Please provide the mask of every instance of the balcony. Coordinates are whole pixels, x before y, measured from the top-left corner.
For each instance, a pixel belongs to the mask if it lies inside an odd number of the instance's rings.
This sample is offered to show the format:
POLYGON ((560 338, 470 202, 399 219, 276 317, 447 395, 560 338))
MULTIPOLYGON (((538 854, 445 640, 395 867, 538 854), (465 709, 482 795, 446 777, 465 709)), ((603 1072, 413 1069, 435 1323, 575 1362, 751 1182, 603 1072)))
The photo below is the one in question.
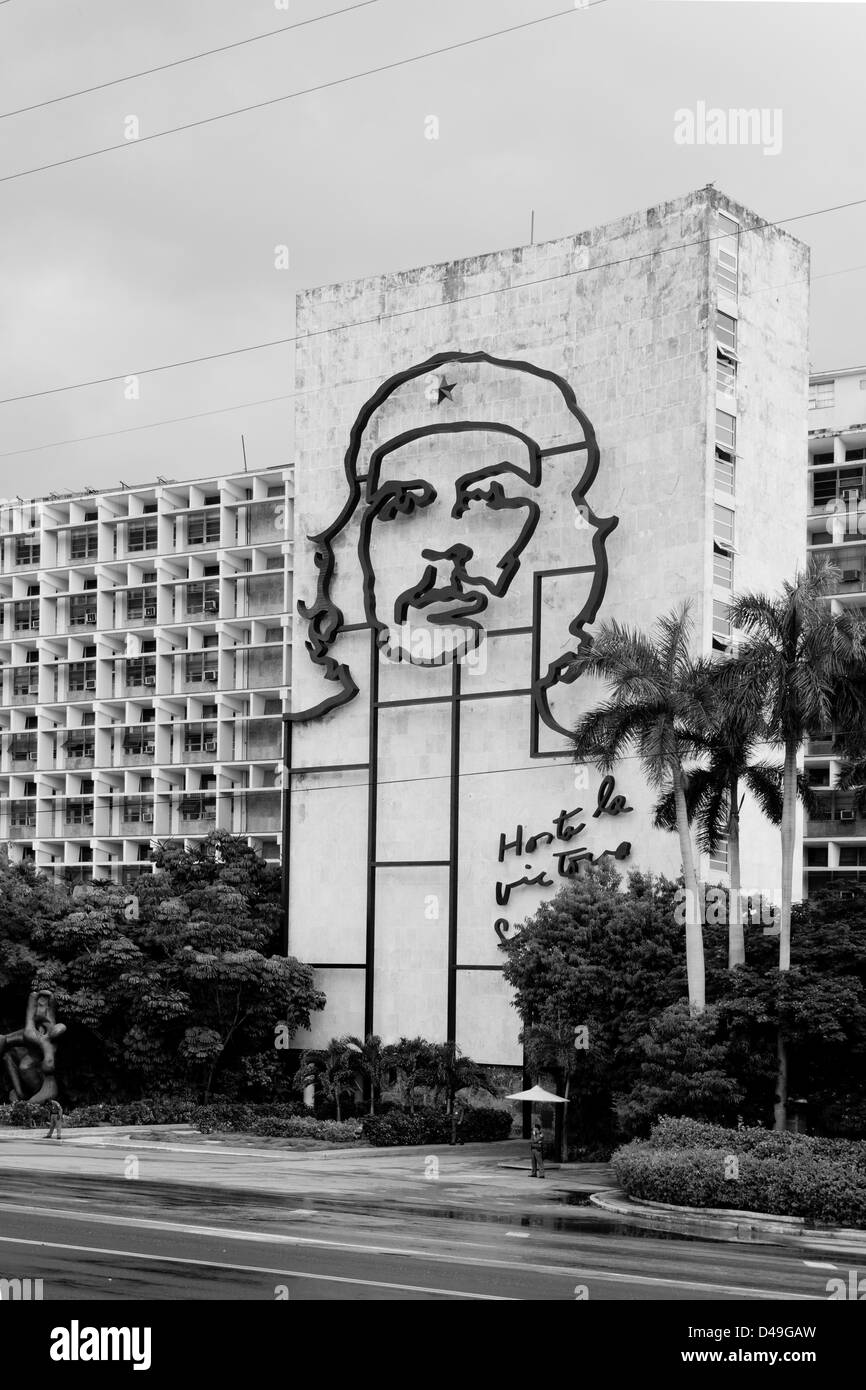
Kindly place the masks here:
POLYGON ((820 796, 822 809, 818 816, 807 818, 805 833, 807 838, 815 837, 836 839, 866 835, 866 810, 861 809, 853 793, 839 792, 834 790, 824 791, 819 787, 815 789, 820 796))
POLYGON ((210 723, 196 722, 183 725, 175 724, 173 728, 172 747, 172 763, 211 762, 217 758, 217 725, 210 723))
POLYGON ((148 766, 153 764, 155 753, 155 728, 153 724, 129 726, 115 726, 112 731, 112 765, 116 767, 133 766, 148 766))

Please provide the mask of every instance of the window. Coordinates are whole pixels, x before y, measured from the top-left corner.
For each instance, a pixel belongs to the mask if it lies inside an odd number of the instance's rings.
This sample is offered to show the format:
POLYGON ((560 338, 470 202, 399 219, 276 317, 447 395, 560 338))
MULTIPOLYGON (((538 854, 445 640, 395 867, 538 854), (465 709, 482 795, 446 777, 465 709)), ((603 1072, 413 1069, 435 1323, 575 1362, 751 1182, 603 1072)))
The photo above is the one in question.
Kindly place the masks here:
POLYGON ((833 406, 835 397, 835 380, 830 380, 810 384, 809 393, 809 409, 825 409, 833 406))
POLYGON ((715 435, 716 443, 729 453, 735 453, 736 443, 736 418, 725 411, 716 410, 716 428, 715 435))
POLYGON ((283 633, 282 627, 267 627, 265 633, 265 641, 268 643, 273 643, 282 641, 283 633))
POLYGON ((716 872, 727 873, 728 869, 728 843, 727 836, 720 840, 715 849, 709 856, 709 860, 710 870, 716 872))
POLYGON ((185 678, 187 682, 215 682, 217 678, 217 658, 215 653, 211 654, 200 651, 187 655, 185 663, 185 678))
POLYGON ((284 485, 281 484, 268 486, 266 494, 267 498, 283 497, 285 492, 284 485))
POLYGON ((186 590, 186 612, 187 616, 201 614, 218 614, 219 608, 219 593, 218 586, 212 583, 191 583, 186 590))
POLYGON ((125 664, 125 682, 127 686, 154 685, 156 676, 156 660, 147 660, 141 657, 133 659, 128 659, 125 664))
POLYGON ((839 867, 863 866, 866 865, 866 847, 862 846, 840 846, 839 853, 839 867))
POLYGON ((722 546, 729 549, 734 548, 734 527, 735 515, 732 510, 717 503, 714 507, 714 528, 715 540, 722 546))
POLYGON ((828 867, 828 848, 824 846, 822 847, 807 847, 806 854, 807 867, 828 867))
POLYGON ((729 590, 733 590, 733 554, 714 544, 713 559, 713 581, 716 586, 729 590))
POLYGON ((717 358, 716 367, 716 390, 723 394, 732 395, 736 392, 737 370, 736 364, 720 353, 717 358))
POLYGON ((739 226, 737 222, 723 214, 719 214, 718 219, 719 236, 716 241, 716 282, 718 290, 733 299, 737 299, 738 287, 738 256, 739 226))
POLYGON ((39 543, 32 543, 20 539, 16 541, 15 556, 15 564, 19 566, 37 566, 40 562, 41 549, 39 543))
POLYGON ((284 563, 282 555, 277 556, 268 556, 266 563, 266 570, 282 570, 284 567, 284 563))
POLYGON ((713 626, 712 643, 714 650, 727 651, 730 645, 731 635, 730 608, 728 604, 718 600, 713 600, 713 626))
POLYGON ((220 519, 218 515, 199 513, 189 515, 187 522, 187 541, 189 545, 206 544, 218 544, 220 537, 220 519))
POLYGON ((727 412, 716 409, 715 440, 715 486, 720 490, 733 494, 735 478, 736 418, 727 412))
POLYGON ((97 556, 98 540, 96 531, 89 530, 71 530, 70 535, 70 556, 72 560, 79 560, 93 558, 97 556))
POLYGON ((733 354, 737 351, 737 320, 731 316, 720 311, 716 312, 716 337, 718 347, 726 349, 733 354))
POLYGON ((156 549, 158 541, 158 528, 156 523, 140 523, 136 524, 130 523, 128 529, 128 552, 133 553, 156 549))

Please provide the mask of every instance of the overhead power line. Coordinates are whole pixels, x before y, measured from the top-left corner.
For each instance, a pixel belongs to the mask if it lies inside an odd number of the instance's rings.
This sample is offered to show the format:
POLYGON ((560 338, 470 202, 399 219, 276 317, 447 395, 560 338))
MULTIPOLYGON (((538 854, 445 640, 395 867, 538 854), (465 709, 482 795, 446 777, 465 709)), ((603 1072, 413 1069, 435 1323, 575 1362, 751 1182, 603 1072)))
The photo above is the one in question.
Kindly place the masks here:
MULTIPOLYGON (((232 406, 216 408, 179 417, 170 417, 120 429, 60 440, 50 441, 40 445, 0 453, 2 459, 88 442, 92 442, 157 428, 194 421, 244 409, 250 409, 295 399, 334 387, 330 385, 320 387, 308 388, 274 397, 236 403, 232 406)), ((854 272, 866 270, 866 262, 857 265, 778 285, 765 286, 752 290, 753 294, 765 293, 799 284, 805 284, 854 272)), ((335 385, 340 389, 380 380, 380 373, 363 378, 341 381, 335 385)))
MULTIPOLYGON (((359 0, 355 4, 301 21, 210 49, 201 51, 182 58, 51 98, 20 108, 0 113, 0 120, 28 113, 75 98, 105 90, 118 85, 179 67, 197 60, 226 52, 358 10, 379 2, 379 0, 359 0)), ((9 0, 0 0, 1 4, 9 0)))
POLYGON ((606 0, 590 0, 587 5, 567 9, 438 48, 279 96, 143 136, 54 161, 0 177, 0 184, 97 157, 107 153, 142 145, 181 132, 199 128, 241 115, 268 108, 275 105, 319 92, 331 89, 371 76, 398 69, 427 59, 473 46, 492 39, 527 29, 568 15, 572 16, 594 6, 606 3, 606 0))
MULTIPOLYGON (((586 266, 501 286, 495 289, 473 292, 424 306, 416 306, 377 314, 353 323, 346 323, 249 345, 133 370, 128 370, 107 376, 0 399, 0 406, 102 385, 115 383, 134 377, 138 378, 156 373, 305 341, 334 332, 353 330, 416 313, 428 312, 498 294, 517 291, 567 278, 593 273, 727 239, 727 234, 722 233, 603 262, 595 266, 586 266)), ((865 205, 865 197, 842 204, 830 206, 772 221, 762 220, 752 225, 741 228, 741 235, 770 229, 793 222, 865 205)))

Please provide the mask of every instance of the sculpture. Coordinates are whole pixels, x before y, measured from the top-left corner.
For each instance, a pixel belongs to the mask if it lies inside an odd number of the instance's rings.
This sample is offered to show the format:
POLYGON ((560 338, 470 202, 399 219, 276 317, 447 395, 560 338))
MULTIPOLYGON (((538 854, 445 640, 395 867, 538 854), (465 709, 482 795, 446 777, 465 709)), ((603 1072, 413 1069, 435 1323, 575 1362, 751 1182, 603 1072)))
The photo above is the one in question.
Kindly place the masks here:
POLYGON ((56 1022, 53 993, 47 991, 35 991, 29 995, 23 1029, 4 1035, 0 1034, 0 1060, 11 1085, 10 1102, 20 1101, 30 1105, 36 1105, 56 1099, 57 1085, 55 1075, 55 1042, 66 1030, 66 1025, 56 1022))

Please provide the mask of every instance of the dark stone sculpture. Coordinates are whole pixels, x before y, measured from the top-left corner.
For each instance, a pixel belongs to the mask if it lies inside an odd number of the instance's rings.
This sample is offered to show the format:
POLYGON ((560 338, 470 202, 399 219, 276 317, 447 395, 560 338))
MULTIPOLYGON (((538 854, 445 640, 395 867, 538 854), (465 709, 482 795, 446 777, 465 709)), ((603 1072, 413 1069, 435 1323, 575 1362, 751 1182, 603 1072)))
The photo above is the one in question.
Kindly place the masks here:
POLYGON ((65 1025, 56 1022, 53 994, 48 991, 37 991, 29 995, 23 1029, 4 1035, 0 1034, 0 1062, 11 1086, 9 1102, 21 1101, 27 1104, 36 1105, 56 1099, 57 1087, 55 1075, 55 1042, 66 1030, 65 1025))

